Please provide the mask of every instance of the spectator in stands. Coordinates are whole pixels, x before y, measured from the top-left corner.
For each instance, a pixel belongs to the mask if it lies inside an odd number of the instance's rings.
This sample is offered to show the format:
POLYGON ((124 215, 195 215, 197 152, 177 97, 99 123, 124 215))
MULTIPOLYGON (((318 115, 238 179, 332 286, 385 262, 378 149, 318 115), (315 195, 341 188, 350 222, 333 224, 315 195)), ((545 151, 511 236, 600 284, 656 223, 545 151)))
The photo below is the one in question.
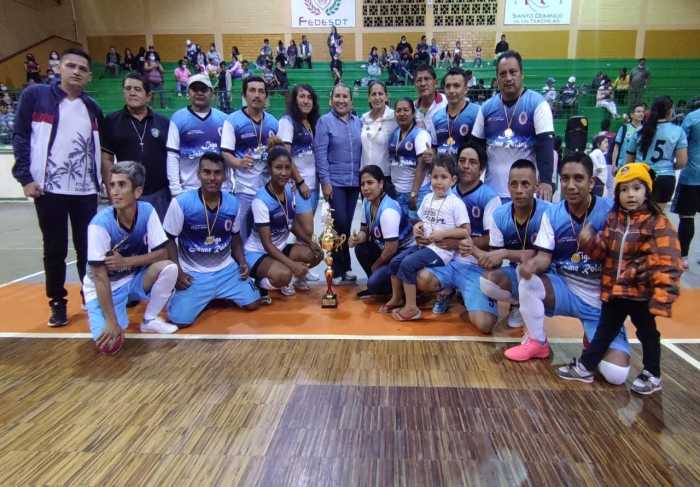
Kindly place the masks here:
POLYGON ((430 64, 431 60, 430 55, 430 48, 427 43, 426 36, 422 34, 420 41, 416 47, 416 54, 415 59, 416 63, 421 64, 430 64))
POLYGON ((452 66, 455 67, 461 67, 463 60, 462 53, 461 42, 462 41, 458 40, 455 42, 455 46, 452 55, 452 66))
POLYGON ((178 67, 174 70, 174 74, 176 83, 176 92, 178 97, 185 96, 187 95, 187 84, 191 74, 190 70, 187 67, 186 61, 187 60, 183 59, 179 61, 178 67))
POLYGON ((371 110, 362 115, 362 130, 361 137, 362 147, 361 168, 371 164, 379 167, 387 180, 385 184, 390 184, 390 155, 388 151, 389 139, 397 126, 393 109, 388 106, 388 92, 384 83, 380 81, 371 81, 368 87, 368 97, 371 110))
POLYGON ((376 46, 372 46, 368 57, 368 64, 370 65, 379 63, 379 59, 378 50, 376 46))
POLYGON ((299 48, 299 54, 297 60, 299 69, 302 65, 306 61, 308 69, 312 69, 312 46, 305 35, 302 35, 302 39, 299 48))
POLYGON ((485 86, 485 82, 483 78, 480 78, 477 83, 477 86, 471 91, 472 95, 471 97, 475 99, 479 103, 484 102, 487 98, 491 96, 488 89, 485 86))
POLYGON ((439 48, 437 42, 435 38, 433 38, 432 40, 431 38, 430 53, 430 65, 434 68, 438 67, 437 66, 439 55, 439 48))
POLYGON ((134 70, 143 74, 143 69, 145 64, 146 58, 146 52, 145 48, 141 45, 135 59, 134 70))
POLYGON ((272 49, 269 43, 269 39, 265 38, 263 41, 263 45, 260 50, 256 63, 259 69, 262 69, 268 65, 268 61, 272 61, 272 49))
POLYGON ((593 91, 597 91, 601 85, 601 81, 602 81, 607 78, 607 75, 602 71, 598 71, 596 75, 594 77, 591 83, 591 90, 593 91))
POLYGON ((593 171, 594 185, 592 193, 599 197, 603 197, 605 193, 608 177, 608 168, 606 158, 609 145, 607 137, 603 134, 599 134, 594 138, 592 143, 593 149, 589 155, 593 163, 593 171))
POLYGON ((115 47, 111 46, 108 51, 105 57, 105 72, 113 76, 118 76, 121 63, 121 59, 115 47))
POLYGON ((10 144, 11 142, 15 121, 15 114, 11 106, 0 100, 0 144, 10 144))
POLYGON ((158 94, 160 103, 160 108, 163 109, 167 108, 166 103, 166 99, 164 91, 164 80, 163 76, 164 70, 156 55, 155 51, 151 51, 147 58, 144 68, 144 74, 151 86, 152 91, 158 94))
POLYGON ((298 49, 295 40, 292 39, 289 46, 288 45, 286 54, 287 58, 287 62, 293 69, 296 65, 296 60, 298 53, 298 49))
POLYGON ((111 167, 115 161, 138 161, 146 168, 146 179, 142 195, 139 199, 151 203, 162 221, 171 200, 167 176, 167 152, 166 145, 170 122, 167 118, 153 111, 149 106, 152 95, 150 84, 143 75, 136 73, 128 73, 123 82, 123 94, 125 105, 123 109, 115 112, 106 117, 100 131, 102 155, 102 176, 108 188, 111 167))
POLYGON ((245 59, 242 63, 242 66, 241 79, 244 80, 249 77, 253 75, 253 72, 249 66, 249 62, 245 59))
POLYGON ((282 40, 279 40, 278 43, 275 53, 275 61, 276 61, 281 58, 285 60, 286 62, 287 58, 287 50, 282 40))
POLYGON ((413 82, 414 76, 414 64, 413 59, 409 53, 405 50, 404 50, 399 62, 398 67, 398 71, 400 78, 404 79, 404 84, 409 84, 413 82))
POLYGON ((206 66, 206 73, 210 78, 212 80, 212 84, 216 84, 216 81, 220 72, 220 64, 215 64, 211 62, 207 62, 209 63, 206 66))
POLYGON ((332 75, 334 86, 342 82, 342 77, 343 69, 342 62, 338 54, 334 54, 334 55, 330 63, 330 70, 332 75))
POLYGON ((156 50, 154 46, 155 45, 149 45, 146 54, 147 56, 147 60, 150 56, 150 55, 154 55, 157 60, 160 64, 161 58, 159 54, 156 50))
POLYGON ((123 60, 123 67, 124 71, 128 73, 135 70, 135 56, 130 48, 125 48, 123 60))
POLYGON ((231 51, 231 53, 232 63, 236 61, 240 61, 241 56, 240 53, 240 52, 237 46, 232 46, 231 51))
POLYGON ((25 57, 24 65, 26 74, 26 82, 41 83, 42 81, 40 71, 40 66, 32 53, 28 53, 25 57))
POLYGON ((396 45, 396 49, 399 54, 401 56, 406 52, 410 55, 414 54, 413 53, 413 49, 411 45, 407 40, 406 36, 402 35, 400 39, 400 42, 396 45))
POLYGON ((223 112, 228 114, 231 110, 230 105, 230 98, 229 94, 232 84, 231 73, 227 70, 225 61, 221 61, 219 65, 219 71, 217 77, 217 93, 219 100, 219 109, 223 112))
POLYGON ((644 92, 650 78, 651 74, 646 67, 646 58, 641 58, 635 68, 633 68, 630 74, 630 105, 635 105, 641 103, 643 98, 644 92))
POLYGON ((567 81, 567 84, 561 89, 559 97, 562 112, 568 115, 572 115, 576 110, 579 91, 576 85, 576 79, 574 76, 570 76, 567 81))
POLYGON ((495 48, 495 55, 497 59, 499 55, 500 54, 509 50, 509 45, 507 41, 506 40, 506 35, 502 33, 500 42, 498 42, 495 48))
POLYGON ((596 96, 596 107, 601 107, 606 109, 613 118, 618 118, 617 107, 613 99, 613 91, 612 84, 608 77, 606 77, 601 80, 596 96))
POLYGON ((48 326, 52 327, 68 325, 65 282, 69 219, 77 258, 77 268, 80 281, 85 277, 87 258, 87 227, 96 212, 101 181, 100 162, 100 135, 97 128, 102 124, 102 113, 98 105, 83 91, 91 76, 91 59, 85 51, 71 47, 62 54, 60 67, 61 79, 59 84, 30 86, 23 91, 19 105, 13 138, 13 147, 15 159, 12 174, 22 186, 24 195, 34 199, 40 229, 42 233, 46 291, 51 310, 48 326))
POLYGON ((550 201, 552 197, 553 145, 554 128, 551 109, 540 93, 523 87, 522 57, 515 51, 505 51, 499 56, 496 66, 500 94, 486 101, 481 107, 472 131, 472 136, 487 145, 488 164, 485 182, 498 192, 500 198, 509 198, 508 183, 509 171, 513 162, 519 159, 526 159, 536 162, 539 178, 538 197, 550 201))
POLYGON ((622 125, 616 134, 611 160, 613 165, 613 171, 615 174, 617 169, 625 164, 626 159, 629 146, 639 128, 641 128, 644 118, 647 105, 639 104, 631 108, 630 117, 630 121, 622 125))
POLYGON ((194 57, 195 58, 194 69, 195 73, 206 73, 206 68, 207 64, 206 55, 201 48, 200 44, 196 44, 195 49, 196 49, 194 57))
POLYGON ((9 106, 12 107, 14 101, 12 97, 9 92, 8 88, 4 83, 0 83, 0 103, 4 103, 9 106))
POLYGON ((52 70, 54 74, 59 75, 60 73, 60 56, 58 52, 54 50, 52 50, 49 55, 48 64, 48 68, 52 70))
MULTIPOLYGON (((288 91, 289 87, 288 75, 286 69, 286 63, 284 58, 280 57, 276 61, 274 72, 274 75, 277 87, 277 91, 284 96, 286 96, 288 91)), ((342 65, 341 67, 341 73, 342 71, 342 65)))
MULTIPOLYGON (((352 113, 352 90, 343 84, 336 84, 331 93, 331 111, 321 117, 317 123, 314 139, 314 149, 317 171, 321 184, 323 196, 329 203, 334 212, 333 216, 335 229, 339 234, 349 235, 359 192, 359 174, 362 150, 361 136, 362 124, 360 119, 352 113)), ((357 278, 351 272, 350 254, 347 246, 343 245, 339 250, 333 253, 333 270, 336 283, 341 284, 354 283, 357 278)))
POLYGON ((387 59, 389 74, 388 85, 395 85, 404 84, 404 80, 401 80, 399 67, 400 57, 398 53, 394 48, 394 46, 390 46, 388 55, 387 59))
POLYGON ((243 74, 243 64, 239 61, 238 57, 233 57, 232 61, 228 69, 232 80, 242 78, 243 74))
POLYGON ((47 84, 51 84, 60 80, 60 75, 54 73, 54 71, 49 68, 46 72, 46 82, 47 84))
POLYGON ((186 42, 186 46, 185 57, 189 60, 190 64, 195 65, 196 63, 197 45, 194 43, 189 39, 187 39, 186 42))
POLYGON ((622 106, 624 105, 626 100, 629 89, 630 83, 630 78, 626 68, 621 68, 620 74, 613 83, 614 95, 614 99, 617 105, 622 106))
POLYGON ((482 65, 482 50, 481 46, 477 46, 475 49, 475 53, 473 65, 474 68, 481 67, 482 65))
POLYGON ((382 52, 379 57, 379 62, 380 66, 384 71, 384 69, 388 70, 389 66, 389 54, 387 48, 382 48, 382 52))
POLYGON ((471 70, 466 70, 464 73, 467 85, 467 88, 470 89, 476 86, 477 82, 476 78, 471 70))
POLYGON ((208 64, 212 64, 216 66, 219 66, 222 60, 222 58, 217 49, 215 43, 212 43, 207 53, 207 60, 208 64))
POLYGON ((329 54, 332 59, 336 52, 340 37, 335 26, 332 26, 329 34, 327 38, 327 46, 329 50, 329 54))
POLYGON ((274 69, 272 61, 267 61, 265 66, 262 70, 262 78, 266 86, 267 93, 269 93, 277 89, 277 81, 274 75, 274 69))
POLYGON ((557 97, 557 91, 554 85, 556 79, 549 77, 546 81, 545 85, 542 89, 542 94, 554 113, 555 104, 557 97))

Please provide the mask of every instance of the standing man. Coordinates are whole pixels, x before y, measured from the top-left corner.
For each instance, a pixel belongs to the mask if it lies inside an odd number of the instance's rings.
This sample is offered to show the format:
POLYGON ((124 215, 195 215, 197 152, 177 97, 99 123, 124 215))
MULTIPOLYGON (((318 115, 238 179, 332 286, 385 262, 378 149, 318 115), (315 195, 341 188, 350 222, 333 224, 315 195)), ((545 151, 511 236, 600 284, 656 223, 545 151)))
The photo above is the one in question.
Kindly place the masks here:
POLYGON ((224 122, 221 140, 221 147, 224 159, 229 167, 233 169, 235 177, 235 193, 240 206, 240 236, 244 243, 250 233, 248 214, 253 200, 257 192, 265 185, 269 178, 266 159, 267 145, 269 137, 276 134, 278 129, 278 121, 274 116, 265 111, 268 93, 266 84, 262 78, 257 76, 251 76, 243 81, 242 90, 246 103, 245 107, 230 114, 224 122))
MULTIPOLYGON (((479 106, 475 103, 471 103, 467 97, 467 80, 464 71, 460 68, 453 67, 445 75, 442 82, 447 99, 447 105, 438 111, 433 117, 431 127, 432 146, 437 147, 438 154, 445 153, 457 156, 457 149, 464 146, 471 139, 471 132, 479 112, 479 106)), ((482 163, 486 164, 485 157, 482 163)))
POLYGON ((414 104, 416 109, 416 124, 432 133, 432 124, 433 118, 436 113, 447 105, 447 100, 443 95, 437 92, 437 79, 435 71, 431 66, 425 65, 421 65, 416 68, 414 81, 417 95, 417 98, 414 104))
POLYGON ((95 101, 82 91, 91 78, 91 59, 83 49, 71 48, 63 52, 59 68, 62 81, 51 85, 36 84, 25 89, 20 99, 13 135, 14 163, 12 174, 23 187, 24 195, 33 198, 43 239, 43 256, 46 290, 51 310, 48 325, 52 327, 67 325, 68 321, 65 283, 68 246, 68 219, 71 224, 73 243, 76 250, 78 272, 81 282, 85 276, 87 259, 87 227, 97 208, 97 196, 101 184, 100 161, 100 139, 98 128, 102 121, 102 113, 95 101))
MULTIPOLYGON (((170 122, 166 147, 168 151, 167 160, 167 174, 171 195, 174 197, 183 192, 192 189, 198 189, 200 184, 197 174, 199 159, 205 152, 218 152, 221 140, 222 127, 226 116, 223 112, 211 107, 213 88, 209 77, 205 74, 198 74, 191 77, 188 81, 188 94, 190 105, 174 113, 170 122)), ((230 192, 232 184, 228 177, 224 184, 224 189, 230 192)))
POLYGON ((99 350, 104 353, 113 354, 119 351, 123 342, 124 331, 128 326, 127 303, 132 300, 148 300, 140 330, 145 333, 174 333, 178 327, 157 318, 171 295, 177 278, 177 266, 167 259, 166 244, 168 240, 153 207, 149 203, 138 200, 145 181, 145 168, 135 161, 119 161, 110 170, 109 190, 112 206, 102 209, 91 221, 87 231, 90 272, 85 279, 83 288, 85 296, 91 334, 99 350))
POLYGON ((507 41, 506 40, 506 35, 502 34, 500 39, 502 39, 497 44, 495 48, 495 53, 496 61, 498 61, 499 54, 500 54, 509 50, 509 45, 507 41))
POLYGON ((260 295, 253 281, 248 277, 249 271, 238 229, 238 200, 230 193, 221 191, 226 172, 224 160, 220 154, 209 152, 200 158, 198 174, 201 184, 200 190, 191 190, 181 194, 172 201, 163 225, 170 239, 168 246, 169 258, 178 264, 177 290, 170 301, 168 311, 170 320, 180 327, 189 326, 213 299, 221 299, 231 301, 247 311, 257 309, 260 295))
POLYGON ((630 73, 630 106, 632 107, 643 102, 642 98, 650 76, 650 72, 646 67, 646 58, 640 58, 638 64, 630 73))
POLYGON ((672 207, 672 211, 680 216, 678 230, 681 247, 681 257, 686 270, 688 266, 688 256, 690 247, 695 231, 694 220, 696 213, 700 212, 700 109, 696 109, 685 117, 682 127, 687 136, 688 144, 688 164, 681 172, 678 185, 672 207))
POLYGON ((146 168, 146 179, 141 200, 151 203, 162 222, 170 202, 170 194, 167 175, 167 150, 166 145, 170 123, 167 118, 151 110, 149 106, 152 96, 150 83, 139 73, 129 73, 123 81, 124 108, 109 115, 105 120, 101 130, 102 142, 102 178, 107 188, 109 184, 109 174, 111 167, 116 161, 129 160, 140 162, 146 168))
POLYGON ((306 62, 309 69, 312 69, 312 45, 308 40, 306 35, 302 35, 302 39, 299 48, 299 54, 296 59, 296 63, 295 67, 300 68, 303 62, 306 62))
POLYGON ((634 136, 637 130, 642 126, 646 109, 646 105, 640 103, 633 106, 630 112, 630 122, 623 124, 617 132, 615 136, 611 159, 613 167, 613 174, 620 167, 625 164, 628 150, 632 150, 630 145, 634 140, 634 136))
POLYGON ((471 135, 487 144, 488 166, 485 183, 497 191, 502 200, 509 201, 508 180, 511 164, 518 159, 527 159, 537 163, 539 184, 537 196, 548 201, 552 199, 553 149, 554 126, 551 108, 541 94, 523 87, 522 57, 515 51, 506 51, 499 58, 496 64, 497 79, 500 92, 485 102, 481 107, 471 135))

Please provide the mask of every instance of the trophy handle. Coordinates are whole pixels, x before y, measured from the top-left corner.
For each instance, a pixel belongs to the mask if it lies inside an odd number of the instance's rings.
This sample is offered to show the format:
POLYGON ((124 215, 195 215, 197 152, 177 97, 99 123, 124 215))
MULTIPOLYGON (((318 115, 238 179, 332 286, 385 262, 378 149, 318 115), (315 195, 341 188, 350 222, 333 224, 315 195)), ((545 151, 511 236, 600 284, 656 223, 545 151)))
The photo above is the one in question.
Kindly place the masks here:
POLYGON ((342 245, 346 242, 347 238, 347 235, 345 234, 343 234, 339 236, 339 242, 337 246, 338 248, 343 246, 342 245))

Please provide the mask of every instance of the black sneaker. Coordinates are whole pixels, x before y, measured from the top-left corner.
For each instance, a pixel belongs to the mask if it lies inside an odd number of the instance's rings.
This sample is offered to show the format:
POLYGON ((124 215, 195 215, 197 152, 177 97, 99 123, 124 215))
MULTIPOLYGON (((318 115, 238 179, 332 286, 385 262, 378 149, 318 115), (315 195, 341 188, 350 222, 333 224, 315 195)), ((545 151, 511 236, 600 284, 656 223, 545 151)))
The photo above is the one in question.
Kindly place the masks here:
POLYGON ((63 299, 50 302, 51 314, 48 323, 48 327, 59 327, 64 326, 68 324, 67 309, 67 302, 63 299))
POLYGON ((369 289, 367 289, 357 292, 356 297, 360 299, 368 298, 373 296, 369 289))

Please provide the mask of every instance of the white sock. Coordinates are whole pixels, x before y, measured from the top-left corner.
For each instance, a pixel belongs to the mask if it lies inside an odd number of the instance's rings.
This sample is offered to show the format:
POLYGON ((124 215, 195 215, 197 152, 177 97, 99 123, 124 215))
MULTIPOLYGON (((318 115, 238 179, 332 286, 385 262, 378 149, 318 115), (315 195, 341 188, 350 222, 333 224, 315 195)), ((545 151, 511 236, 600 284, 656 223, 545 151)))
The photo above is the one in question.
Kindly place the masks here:
POLYGON ((622 366, 603 360, 598 364, 598 370, 608 383, 615 385, 621 385, 626 381, 630 370, 630 366, 622 366))
POLYGON ((150 294, 150 298, 146 307, 144 315, 144 324, 156 318, 165 306, 173 291, 178 275, 178 268, 173 262, 162 269, 151 289, 150 294))
POLYGON ((276 289, 272 284, 269 279, 268 277, 265 277, 260 280, 259 285, 260 288, 268 290, 272 290, 276 289))
POLYGON ((499 286, 491 281, 483 277, 480 277, 480 288, 483 293, 490 298, 496 301, 508 302, 512 303, 512 294, 510 291, 503 289, 499 286))
POLYGON ((540 277, 534 275, 529 279, 520 279, 518 290, 519 290, 520 312, 527 329, 528 337, 536 340, 542 343, 546 343, 546 337, 544 329, 544 319, 545 313, 544 306, 545 290, 544 285, 540 277))

